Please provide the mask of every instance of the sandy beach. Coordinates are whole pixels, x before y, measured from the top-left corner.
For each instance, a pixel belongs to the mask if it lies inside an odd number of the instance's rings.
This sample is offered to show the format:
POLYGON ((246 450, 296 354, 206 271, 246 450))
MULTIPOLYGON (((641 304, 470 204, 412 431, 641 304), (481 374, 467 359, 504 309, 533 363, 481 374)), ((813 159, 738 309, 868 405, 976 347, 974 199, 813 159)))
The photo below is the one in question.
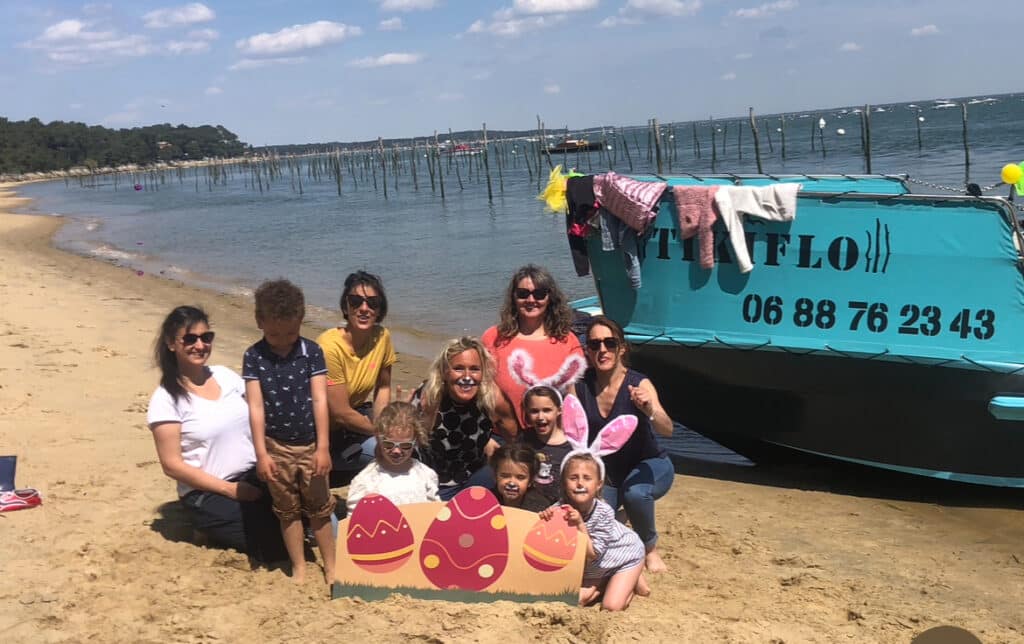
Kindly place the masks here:
MULTIPOLYGON (((0 454, 18 455, 18 486, 39 488, 45 500, 40 508, 0 515, 0 630, 6 642, 151 642, 342 640, 461 642, 591 641, 596 642, 906 642, 930 628, 948 623, 969 630, 986 643, 1024 641, 1024 492, 968 488, 851 468, 798 464, 750 468, 680 461, 673 490, 657 505, 662 553, 671 571, 651 578, 652 594, 620 615, 556 604, 464 604, 416 600, 398 595, 374 604, 345 599, 330 601, 326 587, 312 582, 296 588, 281 570, 250 570, 244 555, 193 545, 191 528, 177 503, 173 482, 162 474, 145 420, 145 407, 158 378, 150 357, 154 334, 165 313, 177 304, 198 303, 209 311, 218 336, 212 363, 239 369, 243 349, 258 337, 249 302, 52 249, 50 239, 62 222, 58 218, 6 214, 24 204, 8 187, 0 187, 0 454)), ((426 374, 426 361, 403 354, 394 376, 399 385, 412 386, 426 374)))

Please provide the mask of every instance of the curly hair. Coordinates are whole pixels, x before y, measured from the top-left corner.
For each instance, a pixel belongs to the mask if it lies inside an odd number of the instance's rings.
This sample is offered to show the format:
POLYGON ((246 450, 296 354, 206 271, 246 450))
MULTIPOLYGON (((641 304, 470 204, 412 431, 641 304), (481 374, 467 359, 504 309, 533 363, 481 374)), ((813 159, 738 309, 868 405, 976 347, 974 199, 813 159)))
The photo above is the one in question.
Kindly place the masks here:
POLYGON ((447 394, 446 376, 452 360, 460 353, 471 350, 476 351, 480 358, 482 371, 477 402, 478 407, 488 416, 494 418, 496 403, 500 394, 495 379, 495 365, 492 358, 478 338, 466 336, 448 341, 432 364, 421 394, 421 402, 423 410, 437 410, 443 397, 447 394))
POLYGON ((389 432, 395 429, 411 429, 416 443, 421 446, 426 445, 428 440, 426 430, 419 412, 413 404, 401 401, 396 401, 388 404, 381 412, 374 424, 374 431, 378 441, 386 439, 389 432))
POLYGON ((504 444, 495 450, 489 460, 489 465, 496 472, 500 463, 507 460, 527 466, 529 473, 529 482, 532 487, 532 482, 539 472, 540 465, 538 459, 538 454, 535 449, 519 441, 504 444))
POLYGON ((497 328, 498 335, 497 344, 505 344, 512 340, 519 332, 518 317, 518 308, 515 296, 515 291, 520 281, 529 277, 536 288, 548 289, 548 304, 545 312, 544 329, 552 342, 564 341, 571 333, 572 312, 566 297, 549 271, 542 267, 532 264, 528 264, 516 270, 510 281, 504 299, 497 328))
POLYGON ((302 290, 288 279, 266 280, 257 288, 254 295, 255 303, 255 317, 259 320, 289 320, 300 319, 305 316, 305 302, 302 290))
POLYGON ((187 393, 181 382, 181 377, 176 356, 168 345, 174 343, 179 330, 183 329, 187 332, 198 324, 204 324, 209 326, 209 318, 205 311, 195 306, 179 306, 174 309, 165 317, 154 344, 154 359, 161 373, 160 384, 171 396, 175 403, 187 393))
POLYGON ((386 316, 388 309, 387 297, 380 277, 367 271, 359 270, 348 275, 345 280, 339 302, 340 309, 346 322, 349 316, 347 298, 357 287, 361 286, 375 290, 377 295, 380 299, 380 307, 376 310, 377 324, 382 324, 386 316))

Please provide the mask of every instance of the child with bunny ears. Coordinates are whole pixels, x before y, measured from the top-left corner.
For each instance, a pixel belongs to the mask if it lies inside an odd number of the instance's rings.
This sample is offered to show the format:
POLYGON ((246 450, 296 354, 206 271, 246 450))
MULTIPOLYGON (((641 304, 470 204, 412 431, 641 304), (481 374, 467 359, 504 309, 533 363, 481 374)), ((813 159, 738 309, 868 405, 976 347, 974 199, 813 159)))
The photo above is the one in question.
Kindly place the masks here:
POLYGON ((587 561, 580 591, 580 606, 588 606, 600 600, 604 610, 617 611, 627 609, 635 593, 645 597, 650 591, 643 574, 645 557, 645 549, 638 535, 617 521, 613 509, 600 497, 605 474, 601 456, 614 453, 625 443, 636 429, 637 417, 625 414, 612 420, 604 427, 590 446, 586 446, 587 432, 586 417, 578 400, 572 394, 564 398, 563 413, 567 418, 565 429, 567 438, 574 447, 562 462, 561 477, 563 504, 540 512, 541 519, 549 520, 558 512, 562 512, 567 522, 588 537, 587 561))

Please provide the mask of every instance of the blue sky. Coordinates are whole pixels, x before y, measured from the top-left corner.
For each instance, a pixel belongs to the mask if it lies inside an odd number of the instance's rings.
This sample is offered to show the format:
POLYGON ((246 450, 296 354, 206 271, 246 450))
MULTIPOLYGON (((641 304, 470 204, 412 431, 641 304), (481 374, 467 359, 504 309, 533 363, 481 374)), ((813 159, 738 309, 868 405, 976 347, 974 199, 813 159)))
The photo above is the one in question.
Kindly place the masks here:
POLYGON ((1024 13, 1005 2, 946 0, 495 0, 248 0, 244 2, 77 2, 0 0, 0 115, 13 119, 73 120, 119 128, 153 123, 222 124, 253 145, 414 136, 450 128, 528 129, 539 113, 550 128, 642 123, 652 116, 667 121, 741 115, 752 105, 758 113, 1015 91, 1020 90, 1014 41, 1024 26, 1024 13))

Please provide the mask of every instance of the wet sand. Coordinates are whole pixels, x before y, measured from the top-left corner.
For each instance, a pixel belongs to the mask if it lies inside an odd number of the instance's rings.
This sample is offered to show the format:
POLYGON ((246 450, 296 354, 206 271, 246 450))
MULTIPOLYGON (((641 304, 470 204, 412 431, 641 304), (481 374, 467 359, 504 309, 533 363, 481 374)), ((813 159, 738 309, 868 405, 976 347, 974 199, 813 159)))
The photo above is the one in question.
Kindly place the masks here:
MULTIPOLYGON (((210 311, 218 337, 212 362, 238 369, 243 349, 258 337, 249 300, 209 292, 52 249, 49 239, 62 222, 56 218, 0 214, 0 453, 18 455, 18 485, 39 488, 45 500, 40 508, 0 515, 0 630, 8 641, 259 641, 349 639, 504 642, 536 641, 905 642, 930 627, 951 623, 971 631, 985 642, 1024 641, 1024 493, 957 486, 843 466, 795 464, 747 468, 680 460, 673 490, 657 504, 662 553, 671 571, 651 579, 653 594, 619 615, 555 604, 464 604, 422 601, 396 595, 384 601, 329 600, 326 588, 312 582, 297 589, 281 570, 250 570, 243 555, 193 545, 191 528, 177 505, 173 483, 162 474, 145 421, 145 407, 158 378, 150 357, 154 335, 166 311, 181 303, 199 303, 210 311)), ((402 354, 394 376, 397 383, 410 387, 426 374, 425 360, 402 354)), ((0 185, 0 213, 23 205, 0 185)))

